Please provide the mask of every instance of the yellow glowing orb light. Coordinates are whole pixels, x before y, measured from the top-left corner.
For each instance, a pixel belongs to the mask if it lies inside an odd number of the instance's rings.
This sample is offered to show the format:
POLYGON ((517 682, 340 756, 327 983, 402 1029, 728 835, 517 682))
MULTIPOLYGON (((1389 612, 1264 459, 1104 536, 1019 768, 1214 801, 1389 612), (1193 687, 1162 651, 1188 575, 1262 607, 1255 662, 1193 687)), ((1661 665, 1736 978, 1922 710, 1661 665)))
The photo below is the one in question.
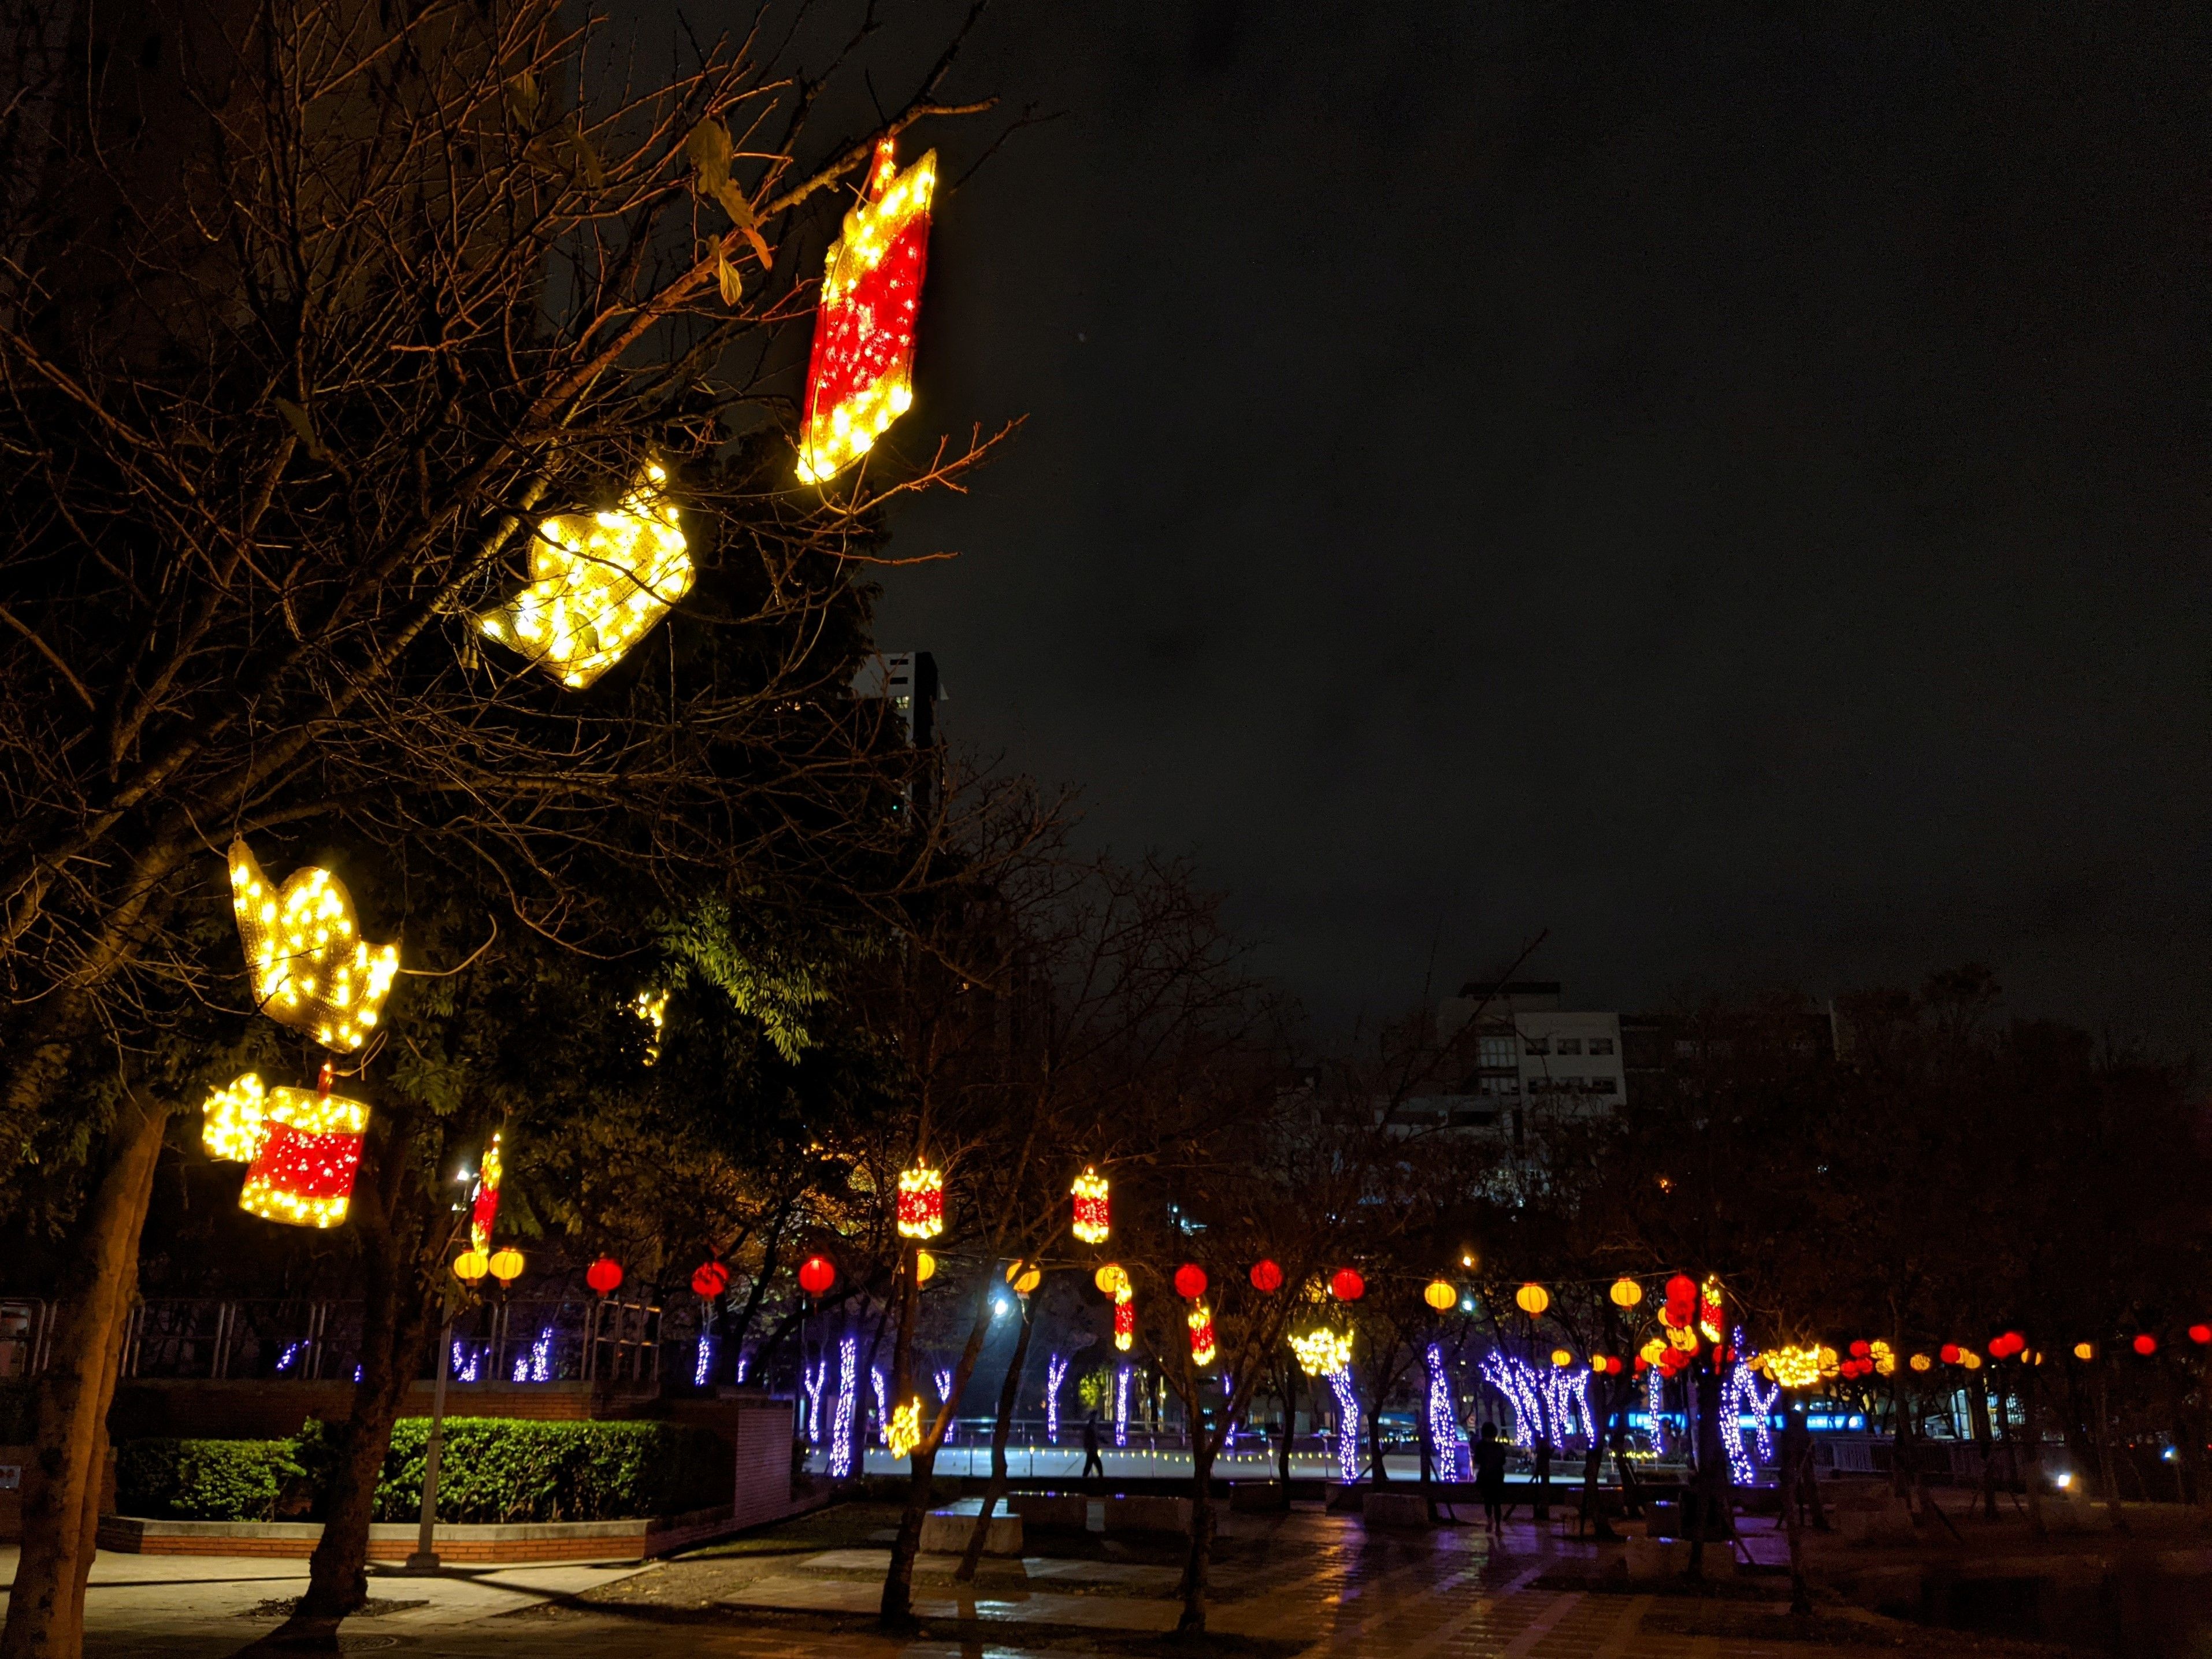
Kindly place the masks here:
POLYGON ((1656 1366, 1663 1360, 1668 1351, 1667 1343, 1662 1338, 1655 1337, 1647 1340, 1639 1350, 1639 1356, 1648 1366, 1656 1366))
POLYGON ((1980 1355, 1970 1350, 1961 1349, 1959 1362, 1967 1370, 1979 1370, 1984 1362, 1980 1355))
POLYGON ((1573 1356, 1570 1350, 1563 1348, 1553 1350, 1550 1361, 1556 1369, 1565 1370, 1573 1364, 1573 1356))
POLYGON ((1131 1288, 1131 1281, 1125 1267, 1117 1263, 1108 1263, 1100 1267, 1094 1274, 1094 1284, 1101 1292, 1117 1296, 1131 1288))
POLYGON ((540 521, 532 542, 529 582, 512 600, 476 617, 484 635, 521 653, 572 689, 586 689, 612 666, 691 589, 696 574, 677 509, 663 489, 668 475, 659 464, 649 464, 615 509, 554 516, 540 521))
POLYGON ((212 1091, 204 1104, 203 1144, 211 1157, 220 1161, 249 1163, 256 1157, 266 1135, 267 1092, 258 1074, 248 1073, 222 1089, 212 1091))
POLYGON ((1516 1291, 1515 1303, 1521 1310, 1533 1318, 1541 1316, 1549 1307, 1551 1299, 1547 1291, 1540 1285, 1531 1283, 1523 1285, 1516 1291))
POLYGON ((1187 1316, 1192 1359, 1194 1366, 1204 1367, 1212 1364, 1216 1358, 1216 1340, 1210 1310, 1203 1300, 1194 1303, 1187 1316))
POLYGON ((265 1119, 267 1134, 251 1166, 238 1201, 240 1208, 265 1220, 328 1229, 345 1220, 370 1111, 363 1102, 282 1087, 270 1091, 265 1119))
POLYGON ((353 903, 344 886, 328 871, 311 866, 295 872, 280 888, 273 888, 243 840, 232 842, 228 857, 234 902, 253 994, 261 1012, 281 1024, 305 1032, 324 1047, 350 1053, 361 1049, 379 1018, 398 969, 398 945, 372 946, 360 937, 353 903))
POLYGON ((1816 1386, 1824 1376, 1835 1374, 1837 1356, 1832 1349, 1810 1344, 1802 1346, 1786 1346, 1769 1350, 1759 1357, 1759 1365, 1775 1383, 1785 1389, 1804 1389, 1816 1386))
POLYGON ((921 1426, 921 1400, 917 1395, 892 1409, 884 1430, 886 1448, 894 1460, 906 1457, 920 1444, 923 1437, 921 1426))
POLYGON ((1898 1369, 1898 1360, 1894 1350, 1884 1340, 1876 1338, 1869 1345, 1869 1356, 1878 1375, 1884 1376, 1893 1376, 1898 1369))
POLYGON ((481 1280, 489 1271, 489 1257, 484 1251, 471 1249, 461 1253, 452 1264, 452 1270, 455 1276, 465 1283, 473 1285, 481 1280))
POLYGON ((1448 1310, 1456 1303, 1458 1297, 1456 1287, 1449 1281, 1439 1279, 1431 1282, 1423 1291, 1425 1303, 1433 1310, 1442 1312, 1448 1310))
POLYGON ((1625 1310, 1639 1305, 1644 1293, 1640 1283, 1632 1278, 1624 1277, 1614 1282, 1608 1291, 1609 1298, 1613 1305, 1625 1310))
POLYGON ((864 199, 844 216, 842 237, 829 248, 817 312, 799 447, 798 474, 804 482, 825 483, 860 459, 913 400, 912 371, 919 300, 924 277, 936 162, 933 149, 904 172, 897 171, 893 140, 886 137, 877 147, 864 199))
POLYGON ((1092 1168, 1088 1168, 1076 1178, 1070 1189, 1073 1204, 1072 1235, 1080 1243, 1095 1245, 1106 1242, 1110 1233, 1110 1184, 1092 1168))
POLYGON ((2095 1357, 2094 1345, 2088 1342, 2081 1342, 2074 1346, 2072 1349, 2073 1357, 2078 1361, 2087 1362, 2094 1360, 2095 1357))
POLYGON ((659 1057, 669 994, 665 990, 639 992, 631 1006, 633 1013, 650 1026, 652 1033, 642 1061, 647 1067, 654 1065, 659 1057))
POLYGON ((901 1171, 896 1200, 896 1231, 901 1237, 922 1240, 933 1239, 943 1232, 945 1212, 944 1179, 942 1171, 922 1164, 901 1171))
POLYGON ((1026 1295, 1036 1291, 1041 1283, 1041 1269, 1034 1265, 1025 1267, 1022 1262, 1017 1261, 1009 1264, 1006 1271, 1006 1280, 1018 1294, 1026 1295))
POLYGON ((525 1260, 521 1253, 511 1245, 491 1253, 488 1265, 489 1273, 505 1288, 524 1271, 525 1260))
POLYGON ((1334 1376, 1349 1363, 1352 1344, 1352 1335, 1321 1328, 1302 1336, 1293 1334, 1289 1340, 1303 1371, 1310 1376, 1334 1376))
POLYGON ((933 1255, 926 1249, 918 1249, 915 1254, 915 1275, 917 1285, 927 1285, 937 1272, 937 1261, 933 1255))
POLYGON ((1909 1361, 1910 1368, 1916 1372, 1923 1373, 1931 1370, 1934 1363, 1930 1356, 1923 1353, 1916 1353, 1911 1355, 1909 1361))

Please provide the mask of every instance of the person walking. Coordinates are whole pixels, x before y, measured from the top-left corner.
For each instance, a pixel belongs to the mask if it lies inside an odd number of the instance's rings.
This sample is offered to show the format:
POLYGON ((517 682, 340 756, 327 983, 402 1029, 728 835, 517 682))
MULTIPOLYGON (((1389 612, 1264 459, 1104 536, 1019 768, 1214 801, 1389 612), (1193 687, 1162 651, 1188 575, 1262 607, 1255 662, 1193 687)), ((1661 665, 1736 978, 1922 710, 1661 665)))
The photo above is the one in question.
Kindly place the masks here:
POLYGON ((1484 1509, 1486 1534, 1502 1542, 1505 1482, 1506 1445, 1494 1422, 1482 1424, 1473 1458, 1477 1491, 1484 1509))
POLYGON ((1079 1478, 1087 1479, 1095 1472, 1103 1480, 1104 1472, 1100 1448, 1099 1419, 1094 1411, 1083 1424, 1082 1440, 1085 1460, 1079 1478))

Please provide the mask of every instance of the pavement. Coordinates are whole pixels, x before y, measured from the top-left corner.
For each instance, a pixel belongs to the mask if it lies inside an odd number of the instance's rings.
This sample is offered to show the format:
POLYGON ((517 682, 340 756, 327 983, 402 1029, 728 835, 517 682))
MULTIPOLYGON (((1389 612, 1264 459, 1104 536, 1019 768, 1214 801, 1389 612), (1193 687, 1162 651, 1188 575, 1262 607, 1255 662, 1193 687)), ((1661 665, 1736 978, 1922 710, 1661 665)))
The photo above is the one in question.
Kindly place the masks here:
MULTIPOLYGON (((1620 1555, 1520 1520, 1498 1545, 1472 1527, 1388 1534, 1307 1507, 1281 1516, 1226 1516, 1209 1603, 1209 1642, 1193 1647, 1167 1640, 1179 1612, 1173 1543, 1124 1543, 1092 1534, 1018 1562, 993 1562, 975 1586, 951 1582, 951 1558, 924 1558, 915 1586, 922 1634, 902 1641, 874 1630, 890 1510, 855 1504, 769 1533, 659 1564, 459 1569, 425 1577, 373 1571, 371 1613, 345 1622, 343 1651, 431 1659, 623 1659, 682 1650, 685 1659, 808 1655, 855 1659, 1217 1652, 1257 1659, 1310 1655, 1366 1659, 1817 1659, 1866 1655, 2052 1654, 2052 1648, 1895 1625, 1838 1605, 1824 1607, 1811 1627, 1790 1632, 1777 1577, 1742 1581, 1717 1597, 1646 1593, 1592 1576, 1620 1555)), ((305 1563, 215 1558, 100 1555, 88 1595, 87 1659, 198 1659, 240 1654, 276 1627, 277 1613, 263 1604, 300 1594, 305 1563)), ((1771 1557, 1779 1539, 1758 1539, 1753 1553, 1771 1557)), ((3 1549, 0 1573, 13 1578, 14 1550, 3 1549)))

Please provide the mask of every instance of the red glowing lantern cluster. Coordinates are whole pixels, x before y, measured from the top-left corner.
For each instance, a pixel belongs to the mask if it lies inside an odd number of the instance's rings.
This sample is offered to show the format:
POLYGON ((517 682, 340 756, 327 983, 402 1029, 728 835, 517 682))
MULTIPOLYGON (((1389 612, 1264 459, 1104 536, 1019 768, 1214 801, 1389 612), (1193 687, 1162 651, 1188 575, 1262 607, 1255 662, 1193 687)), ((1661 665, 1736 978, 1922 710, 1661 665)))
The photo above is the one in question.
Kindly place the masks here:
POLYGON ((817 1255, 808 1257, 799 1267, 797 1276, 802 1290, 810 1296, 821 1297, 834 1285, 836 1276, 836 1267, 827 1259, 817 1255))
POLYGON ((1665 1287, 1665 1302, 1660 1314, 1661 1323, 1670 1329, 1686 1330, 1694 1328, 1699 1294, 1697 1282, 1686 1275, 1677 1274, 1668 1279, 1665 1287))
POLYGON ((1958 1345, 1947 1343, 1942 1346, 1938 1351, 1939 1358, 1946 1364, 1956 1364, 1960 1363, 1962 1351, 1958 1345))
POLYGON ((728 1287, 730 1275, 726 1267, 718 1261, 711 1260, 696 1267, 690 1278, 690 1285, 696 1294, 705 1299, 713 1299, 723 1294, 728 1287))
POLYGON ((1352 1302, 1361 1299, 1364 1296, 1365 1284, 1362 1275, 1351 1267, 1344 1267, 1334 1273, 1328 1282, 1331 1296, 1340 1301, 1352 1302))
POLYGON ((611 1293, 620 1285, 623 1279, 623 1268, 611 1257, 602 1256, 591 1264, 586 1274, 586 1283, 594 1292, 603 1297, 611 1293))
POLYGON ((1253 1266, 1249 1272, 1249 1280, 1255 1289, 1264 1294, 1272 1294, 1279 1290, 1284 1281, 1284 1275, 1279 1265, 1270 1259, 1262 1259, 1253 1266))
POLYGON ((2200 1346, 2212 1345, 2212 1324, 2200 1322, 2188 1327, 2187 1334, 2191 1341, 2200 1346))
POLYGON ((1623 1360, 1618 1356, 1596 1355, 1591 1358, 1591 1369, 1601 1375, 1620 1376, 1626 1370, 1623 1360))
POLYGON ((2023 1352, 2027 1346, 2027 1341, 2023 1334, 2016 1331, 2008 1331, 1990 1340, 1987 1350, 1991 1358, 2000 1359, 2012 1358, 2023 1352))
POLYGON ((1209 1281, 1203 1269, 1193 1263, 1186 1263, 1177 1268, 1173 1277, 1173 1284, 1177 1295, 1187 1300, 1196 1300, 1206 1293, 1209 1281))

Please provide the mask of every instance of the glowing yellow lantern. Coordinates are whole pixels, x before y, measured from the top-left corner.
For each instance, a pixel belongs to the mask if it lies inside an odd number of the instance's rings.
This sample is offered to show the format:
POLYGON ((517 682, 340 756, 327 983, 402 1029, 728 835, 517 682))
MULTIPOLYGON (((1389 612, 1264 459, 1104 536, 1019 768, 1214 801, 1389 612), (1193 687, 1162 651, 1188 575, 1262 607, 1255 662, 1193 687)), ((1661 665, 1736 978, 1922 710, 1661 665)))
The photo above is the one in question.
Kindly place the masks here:
POLYGON ((1456 1289, 1451 1283, 1440 1279, 1432 1281, 1425 1287, 1423 1294, 1425 1304, 1432 1310, 1438 1312, 1446 1311, 1456 1304, 1458 1294, 1456 1289))
POLYGON ((398 971, 397 945, 372 946, 359 937, 354 905, 343 884, 328 871, 310 866, 295 872, 279 889, 272 887, 245 842, 234 841, 228 851, 229 878, 252 990, 259 1011, 283 1025, 305 1032, 324 1047, 349 1053, 359 1050, 377 1023, 398 971))
POLYGON ((1570 1367, 1573 1362, 1573 1356, 1568 1349, 1559 1348, 1553 1351, 1551 1357, 1552 1363, 1555 1368, 1563 1370, 1570 1367))
POLYGON ((901 1237, 921 1240, 936 1238, 943 1231, 945 1200, 942 1172, 924 1164, 903 1170, 899 1176, 896 1202, 896 1231, 901 1237))
POLYGON ((893 1408, 885 1427, 886 1448, 894 1460, 906 1457, 919 1445, 923 1437, 921 1427, 921 1401, 917 1395, 908 1401, 893 1408))
POLYGON ((1983 1363, 1982 1356, 1972 1351, 1961 1349, 1959 1363, 1968 1370, 1978 1370, 1983 1363))
POLYGON ((1036 1290, 1041 1283, 1041 1269, 1034 1265, 1026 1267, 1020 1261, 1009 1264, 1006 1271, 1006 1279, 1018 1294, 1027 1295, 1036 1290))
POLYGON ((1634 1279, 1624 1276, 1614 1282, 1608 1291, 1609 1298, 1614 1306, 1626 1310, 1640 1305, 1644 1293, 1640 1284, 1634 1279))
POLYGON ((1655 1337, 1647 1340, 1639 1350, 1639 1356, 1648 1366, 1657 1366, 1664 1358, 1668 1351, 1667 1344, 1662 1338, 1655 1337))
POLYGON ((1352 1337, 1322 1327, 1303 1336, 1292 1335, 1289 1340, 1302 1370, 1311 1377, 1334 1375, 1350 1362, 1352 1337))
POLYGON ((258 1075, 249 1072, 223 1088, 211 1091, 204 1105, 203 1145, 217 1161, 251 1162, 259 1151, 265 1134, 266 1091, 258 1075))
POLYGON ((488 1264, 490 1273, 504 1287, 511 1284, 524 1271, 525 1261, 521 1252, 509 1245, 492 1253, 488 1264))
POLYGON ((1528 1283, 1522 1285, 1516 1291, 1515 1299, 1516 1306, 1526 1314, 1532 1317, 1540 1316, 1549 1307, 1551 1299, 1547 1290, 1539 1284, 1528 1283))
POLYGON ((1204 1301, 1193 1304, 1187 1317, 1193 1364, 1201 1367, 1211 1364, 1216 1357, 1215 1335, 1209 1308, 1204 1301))
POLYGON ((817 312, 799 447, 798 474, 805 482, 825 483, 861 458, 895 419, 911 406, 915 335, 926 261, 936 159, 933 149, 902 173, 896 170, 893 139, 885 137, 877 148, 864 199, 845 215, 842 236, 828 251, 817 312))
POLYGON ((587 687, 615 664, 690 589, 696 574, 677 509, 663 489, 668 476, 662 466, 651 463, 613 510, 557 515, 541 520, 532 541, 529 583, 512 600, 476 617, 482 633, 530 658, 573 690, 587 687))
POLYGON ((1923 1373, 1931 1370, 1934 1363, 1930 1356, 1924 1353, 1915 1353, 1911 1358, 1909 1363, 1912 1371, 1923 1373))
POLYGON ((918 1285, 927 1284, 933 1277, 937 1268, 937 1261, 933 1254, 925 1249, 916 1249, 915 1268, 915 1281, 918 1285))
POLYGON ((1094 1274, 1094 1284, 1101 1292, 1118 1296, 1130 1288, 1131 1282, 1125 1268, 1117 1263, 1108 1263, 1099 1267, 1094 1274))
POLYGON ((452 1264, 452 1270, 457 1278, 472 1285, 480 1281, 489 1271, 489 1259, 486 1253, 472 1248, 461 1253, 452 1264))
POLYGON ((2075 1345, 2072 1350, 2073 1357, 2079 1361, 2087 1362, 2092 1361, 2095 1357, 2094 1345, 2089 1342, 2082 1342, 2075 1345))
POLYGON ((1898 1363, 1894 1350, 1884 1340, 1876 1338, 1869 1344, 1869 1357, 1877 1373, 1884 1377, 1896 1374, 1898 1363))
POLYGON ((1073 1212, 1072 1231, 1077 1241, 1093 1245, 1105 1243, 1110 1233, 1110 1200, 1109 1182, 1090 1167, 1074 1181, 1071 1188, 1073 1212))

